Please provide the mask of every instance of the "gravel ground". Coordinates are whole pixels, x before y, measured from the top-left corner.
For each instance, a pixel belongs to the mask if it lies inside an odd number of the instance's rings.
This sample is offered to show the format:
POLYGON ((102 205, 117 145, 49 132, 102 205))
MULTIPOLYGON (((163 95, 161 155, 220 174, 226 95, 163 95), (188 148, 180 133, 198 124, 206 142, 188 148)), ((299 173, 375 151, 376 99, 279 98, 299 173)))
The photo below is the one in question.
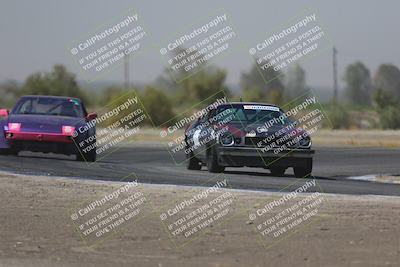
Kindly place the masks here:
MULTIPOLYGON (((121 191, 128 184, 96 181, 86 181, 55 177, 19 175, 0 173, 0 196, 1 200, 0 217, 0 266, 222 266, 400 266, 400 260, 400 199, 396 197, 335 195, 323 194, 315 197, 322 199, 312 216, 277 237, 265 237, 256 229, 265 217, 259 216, 253 222, 248 215, 261 210, 267 204, 285 197, 283 193, 244 191, 224 189, 214 192, 199 187, 167 186, 131 184, 133 191, 121 191), (102 237, 83 238, 78 225, 89 217, 79 217, 80 222, 71 220, 71 214, 116 191, 120 192, 119 199, 115 198, 110 207, 133 192, 141 192, 136 196, 145 196, 145 201, 137 217, 118 226, 102 237), (226 195, 229 202, 219 202, 220 211, 228 210, 227 215, 217 218, 190 236, 174 235, 168 228, 178 229, 170 223, 191 214, 203 206, 209 200, 226 195), (205 192, 209 192, 208 197, 194 202, 175 214, 168 213, 181 203, 205 192), (166 211, 169 217, 163 221, 159 220, 166 211)), ((296 196, 295 201, 284 203, 288 208, 302 200, 311 199, 316 195, 307 193, 296 196)), ((280 210, 276 207, 269 214, 274 219, 280 210)), ((106 205, 89 212, 106 211, 106 205)))

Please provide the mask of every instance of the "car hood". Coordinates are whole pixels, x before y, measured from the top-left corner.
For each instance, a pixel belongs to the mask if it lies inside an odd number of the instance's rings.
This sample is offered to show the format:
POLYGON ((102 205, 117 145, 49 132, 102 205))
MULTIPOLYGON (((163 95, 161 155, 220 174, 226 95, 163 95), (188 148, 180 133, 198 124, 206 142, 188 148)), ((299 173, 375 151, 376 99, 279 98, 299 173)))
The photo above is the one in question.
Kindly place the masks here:
POLYGON ((59 116, 45 115, 27 115, 11 114, 8 118, 8 123, 21 123, 21 131, 30 132, 46 132, 57 133, 61 132, 61 126, 72 126, 76 127, 82 124, 86 123, 85 118, 79 118, 59 116))

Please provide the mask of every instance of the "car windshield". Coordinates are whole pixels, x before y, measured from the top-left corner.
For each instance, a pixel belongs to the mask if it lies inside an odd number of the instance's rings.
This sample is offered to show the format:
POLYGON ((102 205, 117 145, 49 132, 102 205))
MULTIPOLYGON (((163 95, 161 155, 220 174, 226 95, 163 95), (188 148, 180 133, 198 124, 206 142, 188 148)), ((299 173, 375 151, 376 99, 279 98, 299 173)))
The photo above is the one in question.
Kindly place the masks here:
POLYGON ((219 107, 217 113, 221 116, 217 116, 219 121, 224 121, 239 122, 247 124, 261 124, 266 123, 274 119, 279 118, 276 123, 284 124, 288 124, 291 122, 279 108, 273 106, 259 105, 233 105, 231 106, 223 106, 219 107))
POLYGON ((49 98, 38 97, 36 98, 22 98, 17 104, 12 113, 15 114, 23 114, 46 115, 60 116, 73 117, 83 117, 83 112, 81 104, 79 100, 75 99, 49 98))

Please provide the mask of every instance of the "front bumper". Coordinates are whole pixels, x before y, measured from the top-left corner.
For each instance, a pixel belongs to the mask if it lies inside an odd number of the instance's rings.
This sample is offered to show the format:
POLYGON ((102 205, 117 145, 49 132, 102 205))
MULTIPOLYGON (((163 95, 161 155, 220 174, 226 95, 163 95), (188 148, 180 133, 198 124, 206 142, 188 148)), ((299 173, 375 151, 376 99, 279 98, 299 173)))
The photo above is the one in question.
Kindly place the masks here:
POLYGON ((30 151, 35 152, 54 153, 70 155, 78 152, 77 148, 73 141, 71 136, 55 133, 48 133, 26 132, 15 132, 5 131, 5 137, 10 147, 18 151, 30 151))
POLYGON ((6 131, 5 134, 7 140, 12 141, 26 141, 45 142, 49 142, 68 143, 73 143, 72 136, 68 136, 63 134, 55 133, 49 133, 27 132, 16 132, 6 131))
POLYGON ((291 167, 304 166, 314 155, 315 151, 311 149, 303 149, 275 150, 263 151, 263 148, 243 147, 224 147, 220 146, 216 149, 217 151, 219 164, 223 166, 240 167, 246 166, 251 167, 263 167, 267 168, 272 166, 287 167, 291 167))

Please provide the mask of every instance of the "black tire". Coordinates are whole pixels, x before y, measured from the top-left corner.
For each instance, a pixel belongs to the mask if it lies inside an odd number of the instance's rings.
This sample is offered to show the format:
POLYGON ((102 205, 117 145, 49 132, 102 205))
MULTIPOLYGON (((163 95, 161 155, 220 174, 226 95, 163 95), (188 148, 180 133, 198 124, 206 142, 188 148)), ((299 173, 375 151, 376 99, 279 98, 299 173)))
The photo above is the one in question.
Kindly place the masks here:
POLYGON ((296 178, 305 178, 310 177, 310 176, 312 172, 313 164, 313 160, 308 158, 304 166, 300 167, 294 167, 294 173, 296 178))
POLYGON ((283 176, 286 170, 286 168, 284 167, 274 167, 270 168, 270 171, 273 176, 277 176, 279 177, 283 176))
POLYGON ((18 150, 14 149, 10 149, 10 153, 9 151, 10 155, 18 156, 19 152, 18 150))
POLYGON ((13 155, 18 156, 19 151, 15 149, 10 148, 8 149, 0 149, 0 155, 13 155))
POLYGON ((192 152, 188 155, 187 153, 186 156, 187 159, 186 164, 186 168, 189 170, 200 170, 202 166, 201 162, 196 158, 194 156, 192 152))
POLYGON ((220 173, 224 171, 225 170, 225 166, 220 166, 218 163, 218 156, 214 147, 210 147, 212 148, 207 149, 206 159, 206 163, 208 171, 212 173, 220 173))
MULTIPOLYGON (((83 148, 80 148, 76 154, 76 160, 78 161, 91 162, 95 162, 96 160, 97 155, 96 150, 96 141, 92 141, 83 148), (84 152, 83 150, 90 148, 90 149, 88 152, 84 152)), ((88 137, 87 141, 92 135, 93 134, 88 134, 87 139, 88 137)), ((76 143, 80 141, 82 140, 77 140, 76 143)), ((93 133, 94 135, 95 137, 95 133, 93 133)))
POLYGON ((97 154, 96 153, 96 149, 94 148, 87 153, 79 152, 76 155, 76 160, 78 161, 95 162, 97 154))
POLYGON ((76 160, 79 161, 87 161, 85 159, 79 151, 76 155, 76 160))

